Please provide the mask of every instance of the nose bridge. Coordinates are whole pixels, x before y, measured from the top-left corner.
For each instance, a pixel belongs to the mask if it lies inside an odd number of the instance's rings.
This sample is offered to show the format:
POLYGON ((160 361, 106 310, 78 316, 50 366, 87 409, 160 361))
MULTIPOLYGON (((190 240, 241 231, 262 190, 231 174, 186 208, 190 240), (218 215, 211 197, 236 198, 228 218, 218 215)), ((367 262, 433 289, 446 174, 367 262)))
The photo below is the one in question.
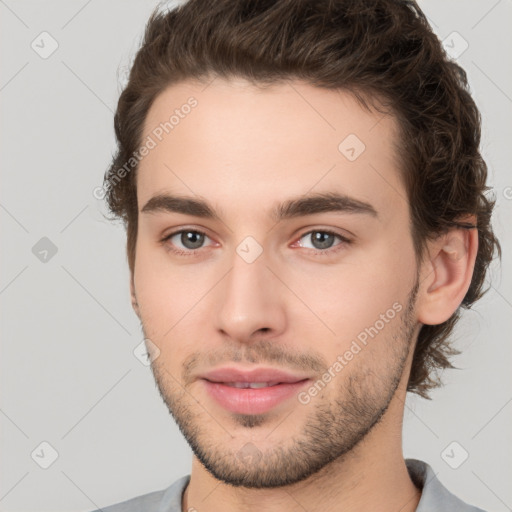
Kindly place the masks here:
POLYGON ((255 247, 251 247, 251 240, 246 243, 242 242, 233 256, 231 269, 223 282, 221 295, 218 303, 217 328, 232 338, 238 341, 247 341, 256 332, 264 329, 275 334, 279 333, 284 327, 285 322, 284 313, 284 306, 280 301, 280 294, 272 274, 267 267, 267 258, 263 251, 253 260, 255 247))

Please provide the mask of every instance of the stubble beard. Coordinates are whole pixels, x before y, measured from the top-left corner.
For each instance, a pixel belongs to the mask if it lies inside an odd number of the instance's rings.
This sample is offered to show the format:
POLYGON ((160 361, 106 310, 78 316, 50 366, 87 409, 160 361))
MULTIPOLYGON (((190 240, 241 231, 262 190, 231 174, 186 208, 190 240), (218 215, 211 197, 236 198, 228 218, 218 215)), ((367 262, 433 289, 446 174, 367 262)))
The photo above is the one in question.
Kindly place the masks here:
MULTIPOLYGON (((409 294, 407 307, 403 308, 399 318, 400 326, 389 339, 373 339, 373 343, 386 343, 391 348, 390 367, 376 372, 367 359, 359 359, 359 363, 347 377, 339 377, 337 398, 327 403, 316 397, 307 405, 311 410, 300 433, 290 438, 283 430, 283 443, 262 451, 252 443, 247 443, 241 447, 230 436, 229 427, 224 419, 218 421, 207 408, 200 405, 188 390, 178 383, 176 378, 156 359, 151 366, 160 395, 196 457, 215 478, 230 485, 256 489, 280 487, 297 483, 320 471, 335 460, 342 461, 365 438, 384 416, 399 385, 413 341, 415 327, 412 315, 418 288, 418 280, 409 294)), ((231 414, 232 421, 240 428, 255 429, 276 420, 271 413, 254 415, 231 414)), ((274 437, 280 427, 272 427, 274 437)))

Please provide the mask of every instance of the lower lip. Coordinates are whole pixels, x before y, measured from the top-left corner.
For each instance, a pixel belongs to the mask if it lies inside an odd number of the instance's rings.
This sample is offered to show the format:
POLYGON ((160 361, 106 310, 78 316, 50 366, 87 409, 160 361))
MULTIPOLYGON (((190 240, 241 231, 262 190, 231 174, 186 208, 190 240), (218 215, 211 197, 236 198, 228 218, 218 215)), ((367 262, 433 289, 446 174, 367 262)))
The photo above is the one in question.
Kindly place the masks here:
POLYGON ((208 392, 212 398, 224 408, 234 413, 245 414, 261 414, 270 410, 285 400, 297 394, 300 389, 305 386, 309 379, 293 383, 284 383, 268 387, 255 389, 249 388, 236 388, 222 383, 212 382, 204 380, 208 392))

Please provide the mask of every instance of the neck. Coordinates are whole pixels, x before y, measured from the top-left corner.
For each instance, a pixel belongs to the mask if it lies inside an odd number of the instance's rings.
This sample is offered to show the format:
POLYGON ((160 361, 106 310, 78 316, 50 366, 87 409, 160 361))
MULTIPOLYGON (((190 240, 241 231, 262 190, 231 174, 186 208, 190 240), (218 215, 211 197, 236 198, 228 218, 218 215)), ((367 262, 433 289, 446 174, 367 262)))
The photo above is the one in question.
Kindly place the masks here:
POLYGON ((214 478, 194 456, 193 460, 191 478, 183 496, 182 511, 199 510, 203 512, 235 512, 242 510, 249 512, 297 512, 312 511, 332 512, 342 510, 347 512, 367 510, 378 510, 382 512, 415 512, 422 492, 416 488, 409 475, 402 453, 402 426, 403 402, 406 398, 400 394, 393 399, 385 415, 366 437, 351 452, 327 465, 321 470, 303 481, 284 487, 265 489, 253 489, 231 486, 214 478), (391 421, 398 417, 400 421, 391 421))

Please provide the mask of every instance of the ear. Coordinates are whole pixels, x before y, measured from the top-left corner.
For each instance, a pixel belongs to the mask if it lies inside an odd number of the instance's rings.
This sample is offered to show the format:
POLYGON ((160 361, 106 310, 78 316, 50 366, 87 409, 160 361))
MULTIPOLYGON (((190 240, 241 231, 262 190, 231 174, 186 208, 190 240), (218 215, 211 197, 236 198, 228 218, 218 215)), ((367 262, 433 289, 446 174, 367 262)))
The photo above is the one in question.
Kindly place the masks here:
MULTIPOLYGON (((478 232, 476 227, 468 229, 460 228, 455 228, 432 242, 428 246, 428 256, 424 261, 422 265, 420 292, 417 303, 418 320, 423 324, 432 325, 441 324, 450 318, 460 305, 471 283, 478 247, 478 232)), ((465 217, 461 222, 468 222, 474 226, 476 226, 476 216, 465 217)))
POLYGON ((140 311, 135 292, 134 282, 133 273, 132 273, 130 277, 130 291, 131 297, 132 307, 138 317, 140 318, 140 311))

